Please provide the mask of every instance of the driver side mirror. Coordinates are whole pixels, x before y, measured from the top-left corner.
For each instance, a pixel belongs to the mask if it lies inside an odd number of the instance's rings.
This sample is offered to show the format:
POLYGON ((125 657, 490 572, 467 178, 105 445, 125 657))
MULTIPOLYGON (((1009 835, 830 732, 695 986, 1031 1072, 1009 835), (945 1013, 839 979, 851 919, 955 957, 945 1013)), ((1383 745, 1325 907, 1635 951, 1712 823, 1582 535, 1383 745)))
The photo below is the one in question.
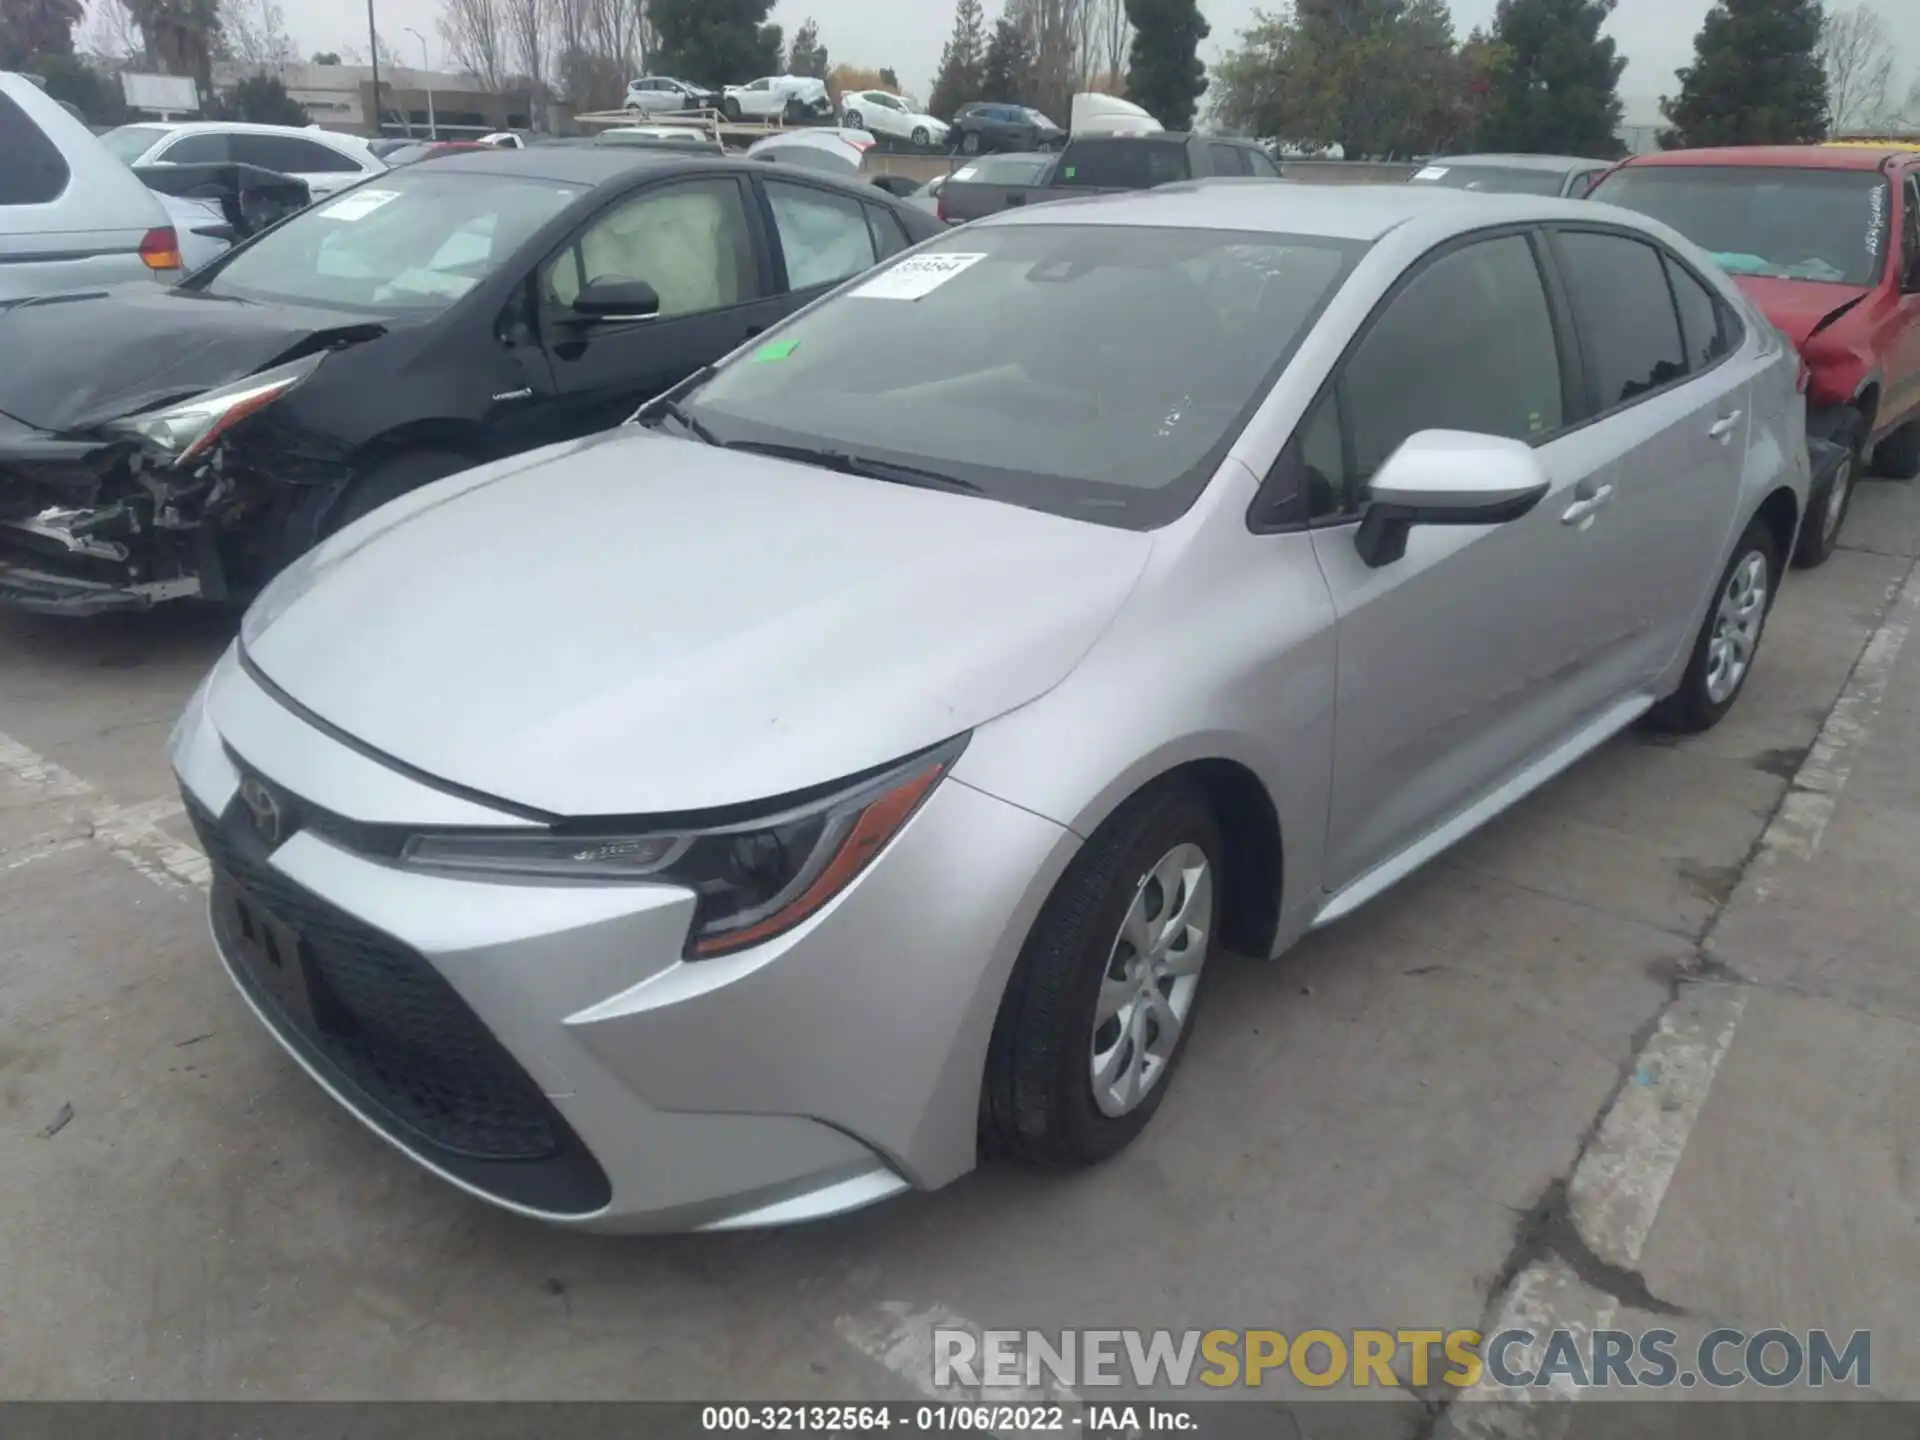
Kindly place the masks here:
POLYGON ((1547 493, 1552 482, 1536 451, 1522 441, 1468 432, 1429 430, 1410 436, 1382 465, 1370 485, 1370 498, 1355 536, 1356 549, 1369 568, 1379 568, 1403 558, 1410 529, 1415 525, 1499 525, 1528 514, 1547 493))
POLYGON ((576 316, 590 323, 622 323, 655 319, 659 315, 661 300, 653 286, 646 282, 619 277, 596 277, 582 288, 570 307, 576 316))

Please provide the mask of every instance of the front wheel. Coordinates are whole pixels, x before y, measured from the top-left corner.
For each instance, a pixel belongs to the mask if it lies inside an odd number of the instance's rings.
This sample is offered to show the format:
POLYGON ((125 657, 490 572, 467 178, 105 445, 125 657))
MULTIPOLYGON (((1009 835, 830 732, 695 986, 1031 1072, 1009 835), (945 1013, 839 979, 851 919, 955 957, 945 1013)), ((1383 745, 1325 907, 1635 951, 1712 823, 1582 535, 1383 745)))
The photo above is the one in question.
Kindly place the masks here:
POLYGON ((1899 480, 1912 480, 1920 476, 1920 417, 1908 421, 1880 442, 1874 451, 1874 464, 1878 473, 1887 478, 1899 480))
POLYGON ((728 121, 736 123, 740 122, 742 118, 742 109, 739 101, 732 97, 724 97, 720 103, 720 109, 723 115, 728 121))
POLYGON ((1165 1096, 1189 1036, 1221 906, 1220 883, 1223 843, 1211 809, 1200 792, 1177 780, 1150 787, 1123 805, 1076 855, 1040 913, 1010 979, 993 1032, 982 1095, 982 1140, 992 1150, 1034 1163, 1071 1166, 1093 1164, 1119 1151, 1144 1129, 1165 1096))
POLYGON ((1835 548, 1851 502, 1861 468, 1867 427, 1864 417, 1849 412, 1848 417, 1832 434, 1831 441, 1845 452, 1828 479, 1810 501, 1792 559, 1795 568, 1812 569, 1824 564, 1835 548))
POLYGON ((1652 710, 1648 718, 1655 727, 1676 733, 1699 733, 1716 725, 1730 711, 1752 670, 1777 586, 1781 567, 1774 535, 1765 518, 1757 515, 1744 531, 1716 587, 1679 688, 1652 710))
POLYGON ((843 118, 843 122, 846 128, 858 130, 865 130, 864 118, 860 111, 847 111, 843 118))
POLYGON ((923 126, 914 128, 910 137, 913 146, 920 149, 930 148, 931 136, 927 128, 923 126))

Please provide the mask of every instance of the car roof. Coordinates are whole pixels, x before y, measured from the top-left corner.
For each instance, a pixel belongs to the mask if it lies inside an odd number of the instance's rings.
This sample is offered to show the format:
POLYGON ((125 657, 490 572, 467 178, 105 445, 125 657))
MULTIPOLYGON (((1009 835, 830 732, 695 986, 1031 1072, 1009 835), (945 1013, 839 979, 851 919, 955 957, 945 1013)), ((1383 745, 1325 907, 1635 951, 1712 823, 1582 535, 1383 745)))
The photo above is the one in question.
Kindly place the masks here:
MULTIPOLYGON (((765 175, 770 167, 766 162, 679 146, 560 146, 556 145, 523 149, 458 151, 436 159, 434 172, 499 174, 597 187, 623 179, 643 171, 662 174, 675 172, 765 175)), ((856 176, 841 177, 812 169, 783 169, 780 174, 840 188, 871 203, 898 204, 898 198, 856 176)))
POLYGON ((1433 156, 1426 163, 1437 166, 1483 166, 1549 172, 1555 172, 1582 166, 1609 165, 1615 162, 1600 158, 1526 153, 1489 152, 1472 154, 1433 156))
POLYGON ((1476 229, 1493 225, 1594 217, 1594 208, 1589 202, 1410 185, 1310 185, 1263 179, 1228 178, 1182 182, 1142 191, 1048 201, 1047 205, 1004 212, 973 223, 977 225, 1076 224, 1234 230, 1373 242, 1404 223, 1419 221, 1476 229))
POLYGON ((1912 147, 1809 144, 1796 146, 1754 146, 1707 148, 1669 151, 1635 157, 1624 163, 1634 168, 1653 166, 1742 166, 1875 171, 1890 157, 1913 155, 1912 147))

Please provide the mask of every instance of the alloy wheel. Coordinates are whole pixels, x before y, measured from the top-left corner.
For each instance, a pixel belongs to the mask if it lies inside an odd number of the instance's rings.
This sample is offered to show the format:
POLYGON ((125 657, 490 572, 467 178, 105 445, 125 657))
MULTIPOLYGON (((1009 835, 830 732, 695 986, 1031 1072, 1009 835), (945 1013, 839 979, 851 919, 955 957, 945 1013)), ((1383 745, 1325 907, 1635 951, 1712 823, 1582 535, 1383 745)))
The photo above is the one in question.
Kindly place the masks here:
POLYGON ((1833 475, 1822 521, 1822 534, 1825 541, 1830 544, 1839 530, 1853 483, 1855 463, 1854 457, 1850 453, 1840 461, 1833 475))
POLYGON ((1760 551, 1750 551, 1732 570, 1715 612, 1714 624, 1708 650, 1705 686, 1708 699, 1713 705, 1724 705, 1737 690, 1751 667, 1767 612, 1769 577, 1767 559, 1760 551))
POLYGON ((1212 934, 1213 876, 1205 851, 1187 842, 1170 850, 1141 877, 1111 949, 1098 993, 1091 1040, 1090 1071, 1095 1102, 1102 1114, 1120 1118, 1137 1108, 1162 1079, 1191 1013, 1212 934))

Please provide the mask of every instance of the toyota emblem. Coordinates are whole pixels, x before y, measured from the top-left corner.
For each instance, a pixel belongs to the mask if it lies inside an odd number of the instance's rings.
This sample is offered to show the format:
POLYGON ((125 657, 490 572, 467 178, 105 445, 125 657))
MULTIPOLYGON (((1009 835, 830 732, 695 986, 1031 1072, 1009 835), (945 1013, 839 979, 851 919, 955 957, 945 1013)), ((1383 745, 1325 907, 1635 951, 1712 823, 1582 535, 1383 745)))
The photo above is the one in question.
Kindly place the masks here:
POLYGON ((246 777, 242 782, 239 794, 250 815, 254 830, 269 845, 277 845, 282 838, 283 820, 279 802, 267 785, 255 777, 246 777))

